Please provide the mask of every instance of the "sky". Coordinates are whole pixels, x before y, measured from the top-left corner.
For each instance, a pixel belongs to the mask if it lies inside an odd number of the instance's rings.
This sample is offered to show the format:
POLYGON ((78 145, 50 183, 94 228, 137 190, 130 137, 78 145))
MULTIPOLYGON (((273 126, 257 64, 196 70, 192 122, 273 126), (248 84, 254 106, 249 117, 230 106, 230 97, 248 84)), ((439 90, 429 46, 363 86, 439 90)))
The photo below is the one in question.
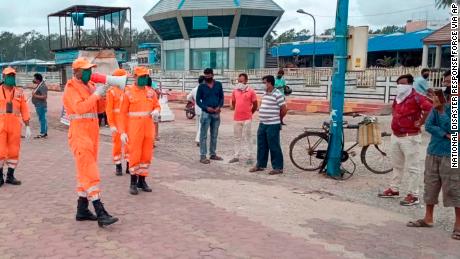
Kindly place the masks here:
MULTIPOLYGON (((0 7, 0 31, 8 31, 18 33, 34 30, 47 34, 47 15, 75 4, 84 4, 131 7, 133 19, 132 23, 133 27, 141 30, 149 28, 142 17, 159 1, 155 0, 61 0, 0 0, 4 3, 0 7)), ((350 0, 349 13, 349 24, 357 26, 367 25, 373 29, 382 27, 386 25, 404 25, 407 20, 427 19, 432 20, 443 20, 449 17, 448 9, 438 10, 434 6, 435 0, 350 0)), ((279 33, 292 28, 298 30, 306 28, 313 32, 313 23, 310 17, 296 13, 297 9, 301 8, 315 16, 317 24, 317 35, 326 29, 334 26, 335 20, 335 10, 337 0, 274 0, 286 11, 275 29, 279 33)), ((252 0, 239 0, 243 2, 252 0)), ((190 1, 200 1, 198 0, 186 0, 190 1)))

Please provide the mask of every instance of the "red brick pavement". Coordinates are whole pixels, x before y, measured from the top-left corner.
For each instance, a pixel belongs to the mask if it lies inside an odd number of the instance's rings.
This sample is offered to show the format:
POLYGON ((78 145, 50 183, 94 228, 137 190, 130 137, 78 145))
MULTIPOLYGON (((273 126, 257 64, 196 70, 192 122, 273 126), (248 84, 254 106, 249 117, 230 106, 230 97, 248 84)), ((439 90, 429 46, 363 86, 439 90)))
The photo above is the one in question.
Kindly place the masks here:
MULTIPOLYGON (((22 186, 7 186, 0 188, 0 258, 340 258, 346 254, 332 251, 326 247, 272 228, 205 201, 168 188, 160 182, 178 179, 213 178, 219 177, 218 169, 212 166, 202 166, 195 164, 188 166, 169 161, 181 159, 168 153, 168 159, 157 158, 153 167, 155 180, 151 182, 154 192, 149 194, 143 193, 135 197, 128 194, 128 176, 118 177, 113 176, 109 142, 102 142, 100 156, 103 197, 107 210, 114 215, 120 217, 120 222, 106 229, 101 229, 93 222, 75 222, 74 215, 76 206, 74 164, 67 147, 65 131, 51 130, 49 140, 24 142, 21 160, 16 176, 24 182, 22 186)), ((409 231, 398 223, 390 222, 385 226, 350 226, 319 219, 308 222, 299 222, 299 228, 309 227, 314 229, 316 238, 330 244, 341 245, 348 251, 363 255, 368 258, 457 258, 460 253, 460 244, 450 240, 445 232, 436 229, 409 231)))

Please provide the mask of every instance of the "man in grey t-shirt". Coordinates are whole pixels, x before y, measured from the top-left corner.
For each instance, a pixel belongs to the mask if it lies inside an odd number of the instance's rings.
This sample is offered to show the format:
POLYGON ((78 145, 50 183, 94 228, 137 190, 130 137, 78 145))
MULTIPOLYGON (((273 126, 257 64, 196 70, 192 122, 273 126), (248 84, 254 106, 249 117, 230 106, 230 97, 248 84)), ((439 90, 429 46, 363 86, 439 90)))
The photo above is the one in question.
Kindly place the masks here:
POLYGON ((40 124, 40 134, 34 138, 36 139, 47 138, 47 131, 48 129, 46 112, 47 114, 47 94, 48 90, 46 85, 41 74, 37 73, 34 76, 33 82, 36 86, 32 93, 32 103, 34 104, 36 111, 40 124))

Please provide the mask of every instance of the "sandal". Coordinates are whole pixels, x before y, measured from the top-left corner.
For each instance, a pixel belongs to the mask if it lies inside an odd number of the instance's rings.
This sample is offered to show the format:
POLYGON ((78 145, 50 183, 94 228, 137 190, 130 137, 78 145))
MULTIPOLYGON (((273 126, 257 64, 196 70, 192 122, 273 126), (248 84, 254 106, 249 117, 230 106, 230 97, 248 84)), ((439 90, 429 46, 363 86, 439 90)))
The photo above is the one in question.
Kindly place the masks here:
POLYGON ((405 225, 408 227, 425 228, 429 228, 433 227, 433 224, 429 224, 424 221, 424 219, 420 219, 415 221, 410 221, 405 225))
POLYGON ((452 239, 456 240, 460 240, 460 230, 454 230, 451 236, 452 239))

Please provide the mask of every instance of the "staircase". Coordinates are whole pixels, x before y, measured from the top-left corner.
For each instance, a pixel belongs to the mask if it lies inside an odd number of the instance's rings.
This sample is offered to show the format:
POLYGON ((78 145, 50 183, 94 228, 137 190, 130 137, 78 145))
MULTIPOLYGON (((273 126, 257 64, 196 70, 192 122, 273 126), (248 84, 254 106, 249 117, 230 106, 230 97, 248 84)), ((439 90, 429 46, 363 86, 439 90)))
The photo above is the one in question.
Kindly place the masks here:
POLYGON ((278 68, 277 59, 275 56, 274 58, 268 50, 266 54, 265 68, 278 68))

